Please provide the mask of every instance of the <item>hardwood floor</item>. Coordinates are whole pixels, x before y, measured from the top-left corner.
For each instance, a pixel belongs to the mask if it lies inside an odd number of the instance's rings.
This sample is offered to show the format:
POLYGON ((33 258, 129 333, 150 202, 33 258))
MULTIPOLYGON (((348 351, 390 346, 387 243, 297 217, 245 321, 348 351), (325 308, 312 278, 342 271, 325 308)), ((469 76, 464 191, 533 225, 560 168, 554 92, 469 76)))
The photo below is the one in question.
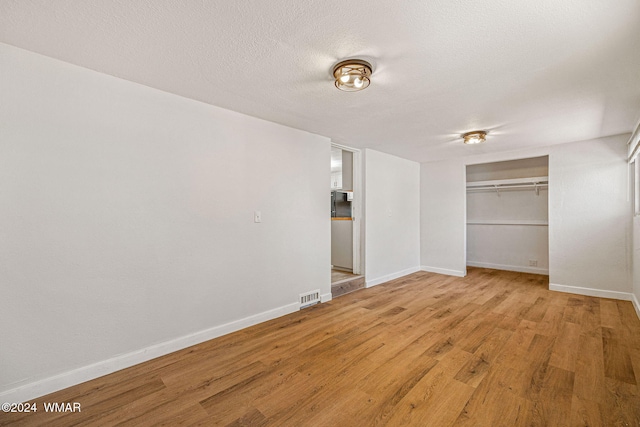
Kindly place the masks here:
POLYGON ((128 425, 375 426, 640 426, 640 323, 630 302, 596 298, 548 291, 546 276, 471 268, 467 277, 459 278, 421 272, 372 288, 356 291, 332 301, 228 335, 38 399, 39 411, 34 414, 0 414, 0 425, 128 425), (42 411, 42 402, 81 402, 81 413, 53 414, 42 411))

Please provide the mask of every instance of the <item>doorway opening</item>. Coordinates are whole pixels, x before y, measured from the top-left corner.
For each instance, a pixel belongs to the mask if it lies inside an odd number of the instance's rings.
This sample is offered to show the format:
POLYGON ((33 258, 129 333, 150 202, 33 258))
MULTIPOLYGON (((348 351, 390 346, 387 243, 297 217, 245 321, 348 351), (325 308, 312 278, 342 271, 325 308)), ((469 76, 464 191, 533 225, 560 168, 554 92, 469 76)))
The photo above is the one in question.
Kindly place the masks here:
POLYGON ((331 282, 332 298, 363 288, 366 280, 362 274, 361 231, 362 221, 362 197, 361 154, 360 150, 332 143, 331 150, 331 183, 330 187, 331 207, 331 282))
POLYGON ((549 275, 548 208, 548 156, 537 157, 466 166, 467 207, 466 224, 466 266, 545 275, 549 275))

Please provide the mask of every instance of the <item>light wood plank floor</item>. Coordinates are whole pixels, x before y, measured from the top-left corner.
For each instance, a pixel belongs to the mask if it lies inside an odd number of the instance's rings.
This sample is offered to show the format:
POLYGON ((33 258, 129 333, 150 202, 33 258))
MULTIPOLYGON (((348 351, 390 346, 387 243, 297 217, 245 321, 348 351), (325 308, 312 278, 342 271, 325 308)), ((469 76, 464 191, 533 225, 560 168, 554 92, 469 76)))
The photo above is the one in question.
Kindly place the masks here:
POLYGON ((81 402, 82 413, 56 414, 40 412, 24 415, 0 414, 0 425, 128 425, 375 426, 640 426, 640 324, 631 303, 548 291, 546 276, 470 268, 468 277, 458 278, 421 272, 369 289, 356 291, 326 303, 228 335, 68 389, 36 400, 42 409, 42 402, 81 402))

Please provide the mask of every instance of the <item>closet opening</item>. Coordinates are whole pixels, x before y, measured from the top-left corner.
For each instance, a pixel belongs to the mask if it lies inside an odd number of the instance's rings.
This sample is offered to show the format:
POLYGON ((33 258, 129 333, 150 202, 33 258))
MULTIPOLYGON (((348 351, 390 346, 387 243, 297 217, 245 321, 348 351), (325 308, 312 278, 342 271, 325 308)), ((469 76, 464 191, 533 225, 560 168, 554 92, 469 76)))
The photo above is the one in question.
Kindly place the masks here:
POLYGON ((467 266, 548 275, 549 271, 548 217, 548 156, 470 165, 466 166, 467 212, 467 223, 466 250, 467 266))

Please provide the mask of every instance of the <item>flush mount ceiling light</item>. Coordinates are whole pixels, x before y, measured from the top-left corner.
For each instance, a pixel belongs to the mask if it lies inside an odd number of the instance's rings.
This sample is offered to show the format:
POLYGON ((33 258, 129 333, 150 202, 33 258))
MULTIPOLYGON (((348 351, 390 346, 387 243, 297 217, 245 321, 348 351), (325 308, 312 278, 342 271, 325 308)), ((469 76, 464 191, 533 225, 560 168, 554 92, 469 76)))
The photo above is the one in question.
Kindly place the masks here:
POLYGON ((486 138, 486 131, 473 131, 465 133, 462 135, 465 144, 478 144, 484 142, 486 138))
POLYGON ((370 83, 370 77, 372 73, 371 65, 365 61, 357 59, 352 59, 339 62, 334 68, 333 73, 335 80, 335 86, 342 91, 357 91, 362 90, 368 87, 370 83))

